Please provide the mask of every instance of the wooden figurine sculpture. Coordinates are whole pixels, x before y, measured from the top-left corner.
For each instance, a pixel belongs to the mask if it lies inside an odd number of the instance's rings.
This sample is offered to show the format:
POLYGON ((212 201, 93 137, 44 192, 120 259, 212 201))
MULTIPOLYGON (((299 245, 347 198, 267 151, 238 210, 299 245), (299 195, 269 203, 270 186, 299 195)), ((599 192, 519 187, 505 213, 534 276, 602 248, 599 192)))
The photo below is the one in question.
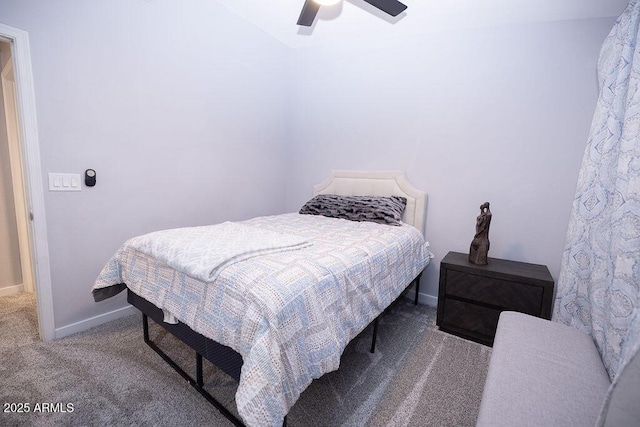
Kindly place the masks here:
POLYGON ((487 265, 487 256, 490 244, 489 239, 489 230, 492 214, 489 208, 490 204, 489 202, 485 202, 480 207, 480 214, 477 218, 476 225, 476 233, 470 247, 469 258, 469 262, 478 265, 487 265))

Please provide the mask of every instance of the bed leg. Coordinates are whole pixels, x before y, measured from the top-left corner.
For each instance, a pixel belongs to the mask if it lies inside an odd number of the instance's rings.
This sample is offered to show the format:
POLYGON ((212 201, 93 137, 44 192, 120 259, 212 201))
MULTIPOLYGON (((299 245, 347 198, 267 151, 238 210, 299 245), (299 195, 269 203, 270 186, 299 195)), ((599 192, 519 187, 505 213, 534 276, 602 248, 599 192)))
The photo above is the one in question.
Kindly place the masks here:
POLYGON ((144 340, 147 344, 148 343, 150 342, 149 335, 149 329, 148 316, 145 314, 143 314, 143 334, 144 340))
POLYGON ((203 366, 202 355, 196 352, 196 381, 198 386, 202 387, 204 383, 203 382, 203 366))
POLYGON ((285 416, 283 420, 283 427, 286 427, 287 425, 287 417, 285 416))
POLYGON ((419 294, 420 280, 422 273, 421 273, 416 277, 415 282, 415 294, 414 305, 418 305, 419 294))
POLYGON ((202 357, 198 352, 196 359, 197 378, 195 380, 173 360, 157 346, 155 342, 149 339, 149 333, 148 316, 143 313, 143 331, 146 344, 150 347, 172 368, 215 407, 227 419, 236 426, 244 427, 244 424, 228 410, 209 393, 203 388, 202 367, 202 357))
POLYGON ((378 317, 374 320, 373 325, 373 333, 372 342, 371 346, 370 353, 374 353, 375 352, 375 348, 377 336, 378 328, 379 317, 378 317))

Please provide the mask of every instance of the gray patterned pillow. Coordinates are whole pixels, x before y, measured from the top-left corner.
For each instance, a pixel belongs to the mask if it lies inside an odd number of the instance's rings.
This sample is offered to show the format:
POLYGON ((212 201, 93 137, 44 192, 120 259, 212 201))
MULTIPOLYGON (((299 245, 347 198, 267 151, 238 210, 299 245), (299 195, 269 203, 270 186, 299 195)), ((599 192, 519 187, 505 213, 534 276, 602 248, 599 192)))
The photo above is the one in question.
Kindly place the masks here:
POLYGON ((399 196, 384 197, 368 196, 349 196, 327 195, 317 195, 306 203, 298 213, 305 214, 320 215, 329 217, 346 219, 354 221, 367 221, 397 226, 401 225, 401 221, 404 210, 406 206, 407 199, 399 196))

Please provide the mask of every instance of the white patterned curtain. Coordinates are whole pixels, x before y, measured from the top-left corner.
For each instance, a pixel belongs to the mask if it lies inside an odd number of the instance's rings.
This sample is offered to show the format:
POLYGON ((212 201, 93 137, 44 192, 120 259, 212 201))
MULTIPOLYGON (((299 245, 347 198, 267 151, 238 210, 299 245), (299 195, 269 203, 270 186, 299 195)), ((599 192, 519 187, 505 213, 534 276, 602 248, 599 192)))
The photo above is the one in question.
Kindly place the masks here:
POLYGON ((613 29, 603 44, 598 64, 600 92, 578 181, 557 288, 554 310, 554 320, 579 328, 594 338, 610 377, 614 378, 619 367, 620 355, 626 341, 630 325, 639 304, 640 260, 640 47, 639 40, 640 8, 638 0, 631 0, 629 5, 616 22, 613 29))

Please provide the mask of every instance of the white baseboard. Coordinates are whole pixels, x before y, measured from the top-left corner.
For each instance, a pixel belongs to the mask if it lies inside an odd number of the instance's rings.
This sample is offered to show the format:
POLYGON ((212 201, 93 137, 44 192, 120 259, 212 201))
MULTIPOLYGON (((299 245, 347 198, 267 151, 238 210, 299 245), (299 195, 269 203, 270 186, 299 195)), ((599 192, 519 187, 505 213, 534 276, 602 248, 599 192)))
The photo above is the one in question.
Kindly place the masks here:
POLYGON ((62 338, 78 332, 81 332, 88 329, 125 316, 134 314, 140 312, 134 307, 130 305, 101 315, 92 317, 88 319, 55 329, 55 339, 62 338))
POLYGON ((17 285, 1 288, 0 289, 0 297, 2 297, 17 294, 23 292, 24 292, 24 288, 23 284, 19 284, 21 285, 17 285))

